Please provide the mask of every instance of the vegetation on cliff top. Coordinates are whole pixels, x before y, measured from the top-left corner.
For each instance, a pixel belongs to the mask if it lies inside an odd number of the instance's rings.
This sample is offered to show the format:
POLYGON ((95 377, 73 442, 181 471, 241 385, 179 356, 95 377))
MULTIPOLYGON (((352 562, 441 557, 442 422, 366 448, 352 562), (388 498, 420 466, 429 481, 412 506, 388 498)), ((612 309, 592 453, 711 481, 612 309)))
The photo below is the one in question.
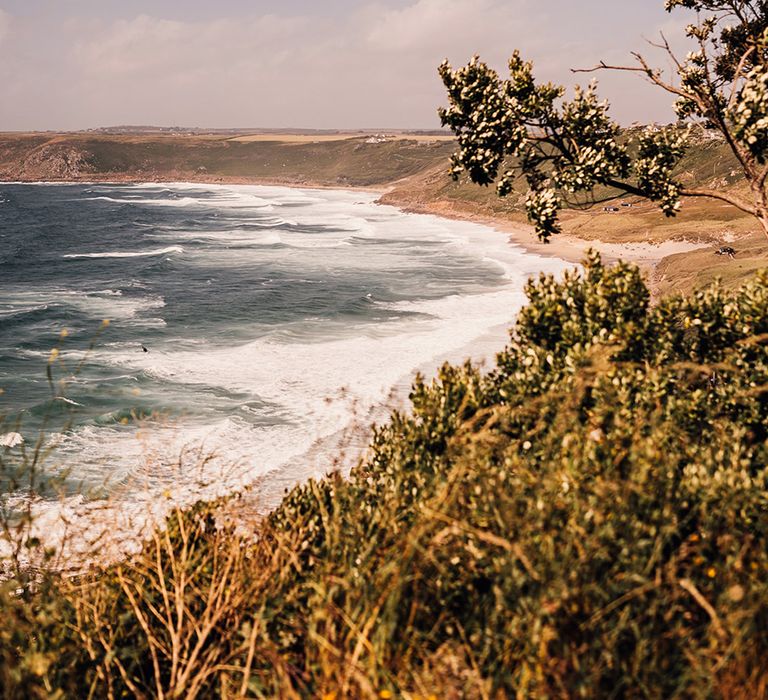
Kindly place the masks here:
POLYGON ((203 505, 173 515, 134 559, 72 579, 44 573, 33 588, 11 582, 3 588, 4 623, 0 629, 0 684, 6 697, 506 697, 765 697, 768 690, 768 441, 768 271, 734 293, 715 287, 688 298, 669 298, 652 307, 638 269, 624 264, 606 269, 595 255, 561 282, 545 276, 527 285, 528 300, 494 369, 485 375, 471 365, 443 367, 434 383, 415 382, 410 413, 396 413, 377 431, 368 455, 347 480, 335 475, 297 487, 253 532, 241 532, 226 516, 235 503, 203 505))

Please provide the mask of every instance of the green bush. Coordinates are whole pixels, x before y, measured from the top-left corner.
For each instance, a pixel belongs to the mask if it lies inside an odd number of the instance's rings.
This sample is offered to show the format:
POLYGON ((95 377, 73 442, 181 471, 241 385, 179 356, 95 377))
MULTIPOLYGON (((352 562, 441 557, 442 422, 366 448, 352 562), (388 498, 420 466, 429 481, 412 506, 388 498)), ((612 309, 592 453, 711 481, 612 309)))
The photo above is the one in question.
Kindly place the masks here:
MULTIPOLYGON (((138 558, 14 603, 36 613, 51 605, 63 623, 39 628, 56 637, 63 657, 49 659, 45 677, 51 692, 81 683, 82 693, 181 696, 482 697, 766 697, 768 687, 768 466, 768 272, 733 293, 714 287, 689 298, 666 299, 654 307, 637 268, 622 264, 607 268, 594 255, 561 282, 545 276, 527 285, 529 299, 494 370, 486 375, 471 365, 443 367, 434 383, 415 382, 410 413, 396 413, 375 435, 366 458, 345 481, 338 474, 295 488, 250 537, 209 521, 218 506, 204 506, 175 515, 138 558), (188 629, 189 643, 173 646, 176 627, 188 629), (190 661, 196 639, 207 655, 190 661), (195 667, 180 681, 179 662, 195 667), (73 681, 70 664, 83 670, 73 681)), ((21 667, 40 639, 0 634, 4 663, 21 667)), ((4 683, 22 683, 31 676, 5 670, 4 683)))

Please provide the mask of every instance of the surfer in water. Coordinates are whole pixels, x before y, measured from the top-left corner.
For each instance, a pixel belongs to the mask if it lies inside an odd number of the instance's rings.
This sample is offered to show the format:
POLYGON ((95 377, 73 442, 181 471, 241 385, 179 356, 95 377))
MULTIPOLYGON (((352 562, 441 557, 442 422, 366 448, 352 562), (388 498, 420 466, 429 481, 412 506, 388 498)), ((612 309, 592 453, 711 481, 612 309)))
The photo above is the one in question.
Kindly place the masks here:
POLYGON ((144 353, 148 353, 149 351, 147 347, 142 344, 141 343, 141 347, 144 353))

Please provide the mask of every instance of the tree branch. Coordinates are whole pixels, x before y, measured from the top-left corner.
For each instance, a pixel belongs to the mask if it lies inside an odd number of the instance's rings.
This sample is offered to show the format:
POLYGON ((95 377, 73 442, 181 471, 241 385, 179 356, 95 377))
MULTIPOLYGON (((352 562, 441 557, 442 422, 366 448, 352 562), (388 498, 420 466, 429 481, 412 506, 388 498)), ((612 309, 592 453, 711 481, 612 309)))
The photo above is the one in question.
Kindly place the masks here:
MULTIPOLYGON (((746 176, 750 179, 754 179, 754 170, 747 157, 733 138, 721 110, 717 109, 714 102, 709 94, 703 95, 689 92, 668 83, 660 78, 658 72, 652 69, 641 55, 633 52, 632 54, 640 64, 640 66, 624 66, 607 64, 603 61, 593 68, 589 69, 571 69, 575 73, 587 73, 602 70, 612 70, 641 73, 645 74, 650 81, 668 92, 696 103, 703 117, 717 124, 732 152, 741 166, 746 176)), ((712 87, 708 76, 708 87, 712 87)))
POLYGON ((652 82, 668 92, 687 99, 696 100, 696 96, 662 80, 659 76, 659 72, 651 68, 641 55, 633 52, 632 54, 639 62, 641 66, 630 66, 614 65, 608 64, 602 61, 595 67, 588 69, 570 69, 574 73, 590 73, 602 70, 609 70, 642 73, 652 82))
POLYGON ((768 178, 768 165, 765 165, 761 171, 756 183, 759 189, 764 192, 765 188, 766 178, 768 178))
POLYGON ((701 189, 683 189, 680 196, 693 197, 704 197, 719 200, 727 203, 735 207, 744 212, 757 217, 758 213, 756 209, 743 200, 723 192, 717 190, 701 189))
POLYGON ((663 32, 659 32, 663 43, 659 44, 649 41, 647 42, 652 46, 664 50, 675 64, 678 70, 678 71, 683 68, 681 61, 677 57, 672 50, 670 45, 663 32))
POLYGON ((738 90, 737 90, 739 79, 750 56, 755 50, 755 46, 752 46, 743 54, 735 71, 734 76, 732 81, 731 92, 728 103, 728 109, 732 108, 734 102, 738 94, 738 90))
POLYGON ((634 185, 610 178, 605 178, 607 179, 599 181, 603 184, 623 191, 623 192, 647 199, 647 195, 640 189, 634 185))

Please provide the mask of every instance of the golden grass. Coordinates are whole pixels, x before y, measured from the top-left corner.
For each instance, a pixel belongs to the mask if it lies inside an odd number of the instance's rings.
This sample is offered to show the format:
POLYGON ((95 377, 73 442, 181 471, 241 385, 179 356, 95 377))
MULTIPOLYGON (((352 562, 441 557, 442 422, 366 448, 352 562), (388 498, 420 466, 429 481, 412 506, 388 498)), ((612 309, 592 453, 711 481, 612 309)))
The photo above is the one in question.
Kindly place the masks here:
POLYGON ((563 232, 588 240, 599 240, 614 243, 628 243, 641 242, 658 243, 669 240, 683 240, 695 242, 720 243, 729 242, 757 231, 760 227, 753 218, 724 203, 707 200, 685 200, 678 215, 674 217, 666 217, 651 203, 627 198, 632 208, 619 207, 619 212, 604 212, 600 206, 588 211, 566 210, 561 217, 563 232))
POLYGON ((714 254, 715 246, 686 253, 680 253, 666 257, 656 266, 653 282, 658 295, 666 295, 674 293, 687 293, 710 286, 717 280, 721 281, 724 287, 731 289, 743 283, 768 264, 768 238, 761 232, 752 232, 737 238, 731 245, 737 251, 733 260, 727 256, 718 256, 714 254))

